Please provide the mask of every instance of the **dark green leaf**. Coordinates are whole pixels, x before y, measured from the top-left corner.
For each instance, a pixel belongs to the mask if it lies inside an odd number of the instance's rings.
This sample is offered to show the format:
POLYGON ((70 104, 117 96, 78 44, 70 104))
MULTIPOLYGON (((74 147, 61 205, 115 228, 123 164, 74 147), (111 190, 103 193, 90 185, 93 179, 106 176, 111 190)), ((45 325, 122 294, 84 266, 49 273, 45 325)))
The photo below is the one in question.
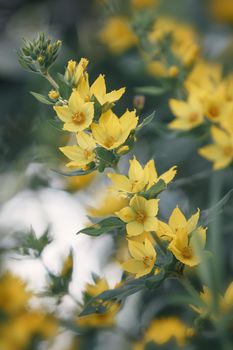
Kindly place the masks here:
POLYGON ((22 242, 20 248, 16 251, 23 255, 27 255, 31 256, 36 257, 40 256, 45 247, 52 241, 51 237, 49 235, 49 229, 47 229, 43 235, 39 238, 37 238, 35 233, 33 229, 31 228, 30 232, 28 233, 26 237, 22 242))
POLYGON ((78 233, 83 233, 92 236, 99 236, 115 229, 119 229, 124 228, 125 224, 125 223, 120 220, 119 218, 115 217, 110 217, 105 219, 104 219, 96 224, 85 228, 79 231, 78 233))
POLYGON ((38 93, 32 92, 30 92, 38 101, 44 104, 51 105, 55 104, 49 100, 50 99, 45 96, 38 93))
POLYGON ((141 192, 138 194, 148 199, 150 199, 154 198, 164 190, 168 187, 167 186, 165 182, 161 179, 149 189, 146 191, 141 192))

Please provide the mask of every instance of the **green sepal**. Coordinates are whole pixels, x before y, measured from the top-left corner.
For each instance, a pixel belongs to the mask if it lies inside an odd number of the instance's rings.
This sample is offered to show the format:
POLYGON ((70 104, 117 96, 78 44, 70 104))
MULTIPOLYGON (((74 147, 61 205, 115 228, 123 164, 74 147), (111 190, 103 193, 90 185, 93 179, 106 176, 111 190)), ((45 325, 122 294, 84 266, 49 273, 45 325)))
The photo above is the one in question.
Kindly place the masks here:
POLYGON ((151 199, 156 197, 163 191, 167 188, 167 186, 165 182, 161 179, 157 182, 157 183, 151 186, 148 190, 140 192, 139 195, 145 197, 147 199, 151 199))

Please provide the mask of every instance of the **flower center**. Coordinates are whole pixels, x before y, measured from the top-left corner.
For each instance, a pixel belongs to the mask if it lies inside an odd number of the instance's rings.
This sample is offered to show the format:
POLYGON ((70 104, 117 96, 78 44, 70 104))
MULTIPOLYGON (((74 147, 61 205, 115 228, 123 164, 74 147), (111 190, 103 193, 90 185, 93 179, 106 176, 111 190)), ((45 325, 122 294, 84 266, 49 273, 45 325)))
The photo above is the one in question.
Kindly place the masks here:
POLYGON ((229 145, 228 145, 223 148, 223 152, 225 156, 233 156, 233 146, 229 145))
POLYGON ((137 222, 142 223, 144 222, 146 217, 145 213, 141 212, 137 212, 136 219, 137 222))
POLYGON ((115 144, 115 139, 111 136, 107 138, 105 142, 105 146, 109 148, 112 146, 113 146, 114 142, 115 144))
POLYGON ((208 110, 208 112, 210 116, 210 117, 215 118, 217 118, 218 117, 220 113, 219 108, 215 105, 211 105, 208 110))
POLYGON ((86 149, 84 151, 84 156, 88 161, 88 159, 92 154, 92 152, 86 149))
POLYGON ((145 267, 146 268, 150 267, 152 263, 153 259, 151 256, 145 256, 143 259, 143 263, 145 267))
POLYGON ((193 252, 191 247, 186 247, 182 249, 182 255, 183 257, 188 259, 192 257, 193 253, 193 252))
POLYGON ((198 113, 194 112, 192 112, 189 117, 189 121, 192 123, 194 123, 198 121, 199 117, 198 113))
POLYGON ((82 112, 76 112, 72 117, 72 119, 73 123, 79 125, 83 123, 86 119, 86 117, 84 113, 82 112))
POLYGON ((90 96, 86 95, 84 99, 85 102, 90 102, 90 96))

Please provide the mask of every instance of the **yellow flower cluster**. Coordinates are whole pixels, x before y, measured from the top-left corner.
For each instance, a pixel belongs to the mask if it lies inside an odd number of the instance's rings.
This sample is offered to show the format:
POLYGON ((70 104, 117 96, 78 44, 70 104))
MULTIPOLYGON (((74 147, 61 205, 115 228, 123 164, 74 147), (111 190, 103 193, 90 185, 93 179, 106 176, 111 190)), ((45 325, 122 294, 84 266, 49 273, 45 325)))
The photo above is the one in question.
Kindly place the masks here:
POLYGON ((194 329, 189 327, 182 321, 175 317, 171 316, 169 317, 156 319, 152 321, 145 333, 143 338, 140 342, 135 344, 133 348, 135 350, 141 350, 145 349, 147 343, 153 342, 158 345, 162 345, 174 339, 175 339, 178 346, 183 348, 186 345, 188 338, 194 335, 194 329))
POLYGON ((20 278, 15 276, 8 272, 5 272, 0 278, 0 311, 1 315, 0 326, 0 349, 9 350, 23 350, 31 348, 31 345, 35 336, 41 341, 52 340, 57 333, 58 327, 57 322, 54 317, 42 311, 29 309, 28 302, 32 295, 27 289, 26 285, 20 278))
MULTIPOLYGON (((114 325, 115 323, 115 317, 117 314, 119 310, 119 306, 117 303, 107 302, 106 303, 102 305, 107 308, 106 312, 104 313, 97 313, 79 317, 77 320, 77 324, 81 327, 86 328, 106 327, 110 327, 114 325)), ((87 284, 85 290, 85 294, 88 298, 97 296, 98 295, 108 290, 109 290, 109 286, 106 280, 104 279, 97 279, 96 283, 94 284, 87 284)))
POLYGON ((90 86, 88 74, 86 70, 88 62, 87 59, 82 58, 79 63, 73 61, 69 61, 65 74, 66 81, 71 84, 73 89, 68 101, 59 101, 54 107, 58 117, 64 124, 63 129, 70 132, 75 133, 77 142, 75 145, 62 147, 59 149, 71 160, 67 165, 67 167, 87 169, 89 164, 96 161, 95 149, 100 146, 107 150, 111 150, 120 155, 123 146, 127 152, 128 148, 124 144, 127 140, 131 132, 136 128, 138 121, 135 110, 131 111, 126 110, 120 118, 111 110, 115 102, 119 100, 125 91, 125 88, 108 92, 106 90, 105 78, 101 74, 90 86))
POLYGON ((200 148, 199 153, 204 157, 212 162, 215 170, 223 168, 229 165, 233 159, 233 95, 232 91, 233 81, 233 77, 222 78, 221 67, 217 65, 201 62, 196 65, 185 84, 187 90, 188 96, 186 101, 171 99, 169 102, 171 110, 175 116, 175 120, 170 123, 169 127, 173 129, 185 130, 186 131, 194 128, 202 124, 207 120, 211 125, 211 135, 213 140, 213 144, 200 148))

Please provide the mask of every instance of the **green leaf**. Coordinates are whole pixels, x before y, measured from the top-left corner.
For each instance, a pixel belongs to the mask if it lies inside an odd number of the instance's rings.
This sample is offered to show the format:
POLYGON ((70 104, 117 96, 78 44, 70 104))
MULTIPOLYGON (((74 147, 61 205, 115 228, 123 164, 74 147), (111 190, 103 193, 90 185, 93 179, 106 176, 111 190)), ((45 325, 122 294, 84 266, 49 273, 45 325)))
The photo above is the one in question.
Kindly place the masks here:
POLYGON ((97 147, 95 150, 96 155, 99 161, 98 171, 103 172, 106 167, 111 167, 116 164, 116 163, 118 159, 113 153, 114 152, 104 149, 106 148, 101 147, 97 147))
POLYGON ((54 103, 49 100, 50 99, 45 96, 38 93, 32 92, 33 91, 29 92, 40 102, 47 105, 53 105, 54 103))
POLYGON ((67 82, 64 78, 64 76, 62 74, 58 73, 57 76, 58 78, 59 92, 62 97, 62 98, 67 99, 69 98, 72 92, 72 88, 67 82))
POLYGON ((210 208, 201 212, 201 218, 200 220, 201 224, 205 226, 209 224, 210 222, 215 220, 217 215, 219 215, 223 210, 225 206, 229 201, 232 197, 233 189, 231 189, 224 197, 213 206, 210 208))
POLYGON ((136 131, 141 130, 142 128, 150 123, 152 123, 150 122, 154 119, 155 115, 155 110, 154 112, 145 118, 143 119, 142 123, 137 126, 136 131))
POLYGON ((30 232, 28 233, 26 237, 22 242, 20 248, 16 251, 22 255, 28 255, 34 257, 39 257, 44 249, 52 240, 50 236, 49 235, 49 229, 47 229, 43 235, 39 238, 37 238, 35 233, 33 229, 31 228, 30 232))
POLYGON ((160 96, 168 92, 169 91, 168 87, 160 86, 143 86, 145 87, 140 87, 136 88, 136 92, 139 93, 147 95, 156 96, 160 96))
POLYGON ((116 217, 110 217, 105 219, 104 219, 96 224, 93 225, 85 228, 79 231, 78 233, 83 233, 92 236, 99 236, 103 234, 116 229, 120 229, 125 227, 125 223, 118 218, 116 217))
POLYGON ((90 173, 91 173, 97 169, 97 168, 94 162, 93 162, 89 164, 89 166, 88 170, 84 170, 82 169, 76 170, 69 172, 62 172, 54 169, 50 169, 53 171, 61 175, 66 176, 81 176, 86 175, 90 173))
POLYGON ((165 182, 161 179, 149 189, 146 191, 140 192, 139 195, 144 197, 148 199, 154 198, 158 195, 164 190, 168 187, 167 186, 165 182))

